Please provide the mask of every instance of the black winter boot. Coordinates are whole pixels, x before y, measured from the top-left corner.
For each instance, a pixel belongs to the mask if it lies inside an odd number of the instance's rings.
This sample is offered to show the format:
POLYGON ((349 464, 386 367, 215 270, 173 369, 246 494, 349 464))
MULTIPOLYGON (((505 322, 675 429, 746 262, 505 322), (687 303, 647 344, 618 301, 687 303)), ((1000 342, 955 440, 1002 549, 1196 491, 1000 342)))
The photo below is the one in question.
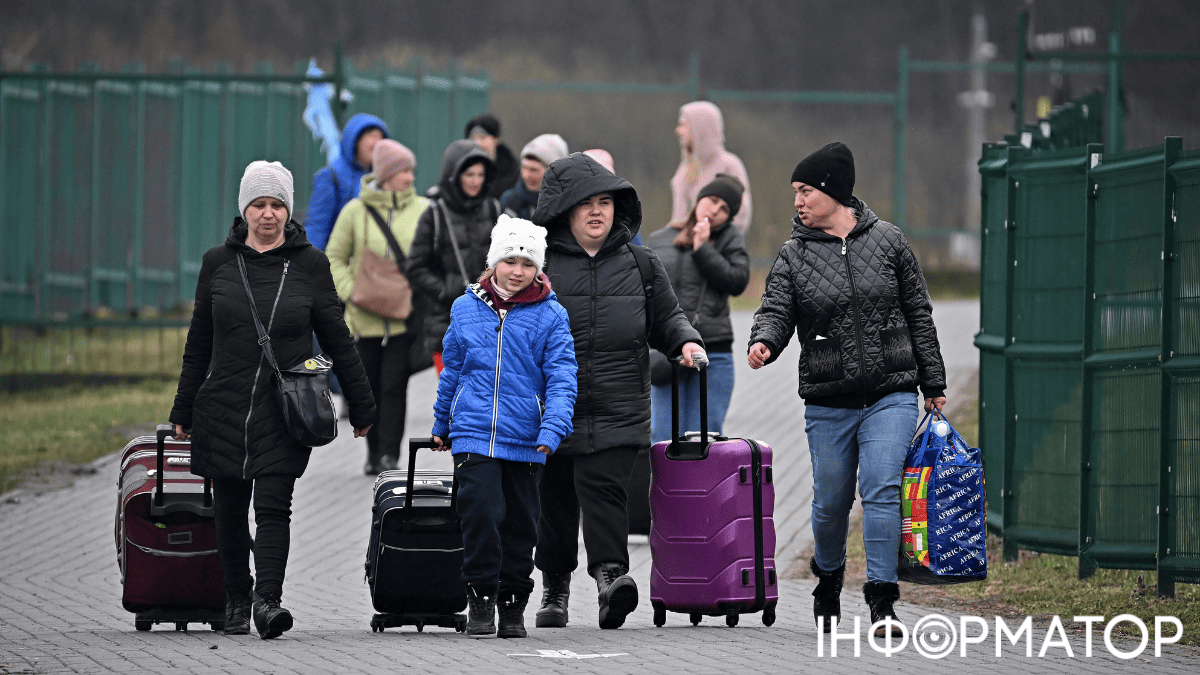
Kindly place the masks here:
POLYGON ((522 594, 508 592, 501 594, 498 606, 499 616, 497 638, 527 638, 527 632, 525 628, 523 615, 527 604, 528 594, 522 594))
POLYGON ((570 592, 571 573, 560 574, 552 574, 543 572, 543 596, 541 606, 535 614, 535 627, 566 627, 568 620, 568 603, 570 592))
POLYGON ((615 629, 622 626, 627 615, 635 609, 638 603, 638 591, 634 580, 627 575, 628 570, 624 565, 616 563, 600 563, 592 574, 597 582, 599 610, 599 624, 601 629, 615 629))
POLYGON ((487 588, 467 583, 467 596, 469 605, 466 635, 470 638, 488 638, 495 637, 497 632, 495 621, 497 602, 497 588, 493 586, 487 588))
POLYGON ((250 631, 252 600, 250 592, 244 594, 236 595, 227 593, 227 599, 225 613, 225 623, 223 631, 225 635, 247 635, 250 631))
POLYGON ((826 633, 831 632, 832 626, 840 622, 840 594, 842 589, 845 569, 845 564, 832 572, 823 572, 816 563, 814 556, 810 561, 810 566, 813 574, 818 580, 818 584, 812 593, 814 600, 814 613, 817 624, 826 633))
POLYGON ((256 593, 252 593, 253 601, 253 617, 256 629, 262 639, 272 639, 293 628, 293 618, 289 611, 281 607, 278 599, 273 597, 262 598, 256 593))
MULTIPOLYGON (((872 625, 887 617, 896 620, 893 604, 899 599, 899 587, 897 583, 877 582, 869 582, 863 586, 864 597, 870 609, 872 625)), ((899 638, 901 634, 898 628, 892 627, 879 626, 875 632, 875 637, 888 637, 889 632, 893 638, 899 638)))

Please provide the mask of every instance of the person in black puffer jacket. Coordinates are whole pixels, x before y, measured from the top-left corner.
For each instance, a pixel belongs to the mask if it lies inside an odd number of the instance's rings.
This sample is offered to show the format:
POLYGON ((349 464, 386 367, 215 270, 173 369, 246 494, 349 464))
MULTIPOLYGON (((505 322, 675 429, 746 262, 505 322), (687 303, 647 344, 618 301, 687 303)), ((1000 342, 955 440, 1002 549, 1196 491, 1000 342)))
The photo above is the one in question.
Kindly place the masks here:
POLYGON ((427 313, 424 320, 426 347, 434 356, 434 363, 439 375, 441 371, 442 340, 449 324, 451 305, 485 269, 492 229, 502 211, 497 199, 488 196, 489 186, 496 176, 496 165, 478 144, 470 140, 459 140, 450 144, 444 152, 439 183, 425 193, 431 202, 419 218, 405 272, 415 291, 422 294, 427 313))
POLYGON ((636 259, 628 244, 641 225, 641 204, 632 185, 580 152, 553 162, 545 171, 534 219, 548 230, 545 271, 570 319, 578 368, 578 393, 574 409, 573 432, 547 460, 540 484, 542 505, 535 562, 542 572, 545 591, 536 626, 566 626, 570 576, 577 565, 577 544, 581 518, 589 572, 597 581, 600 628, 619 628, 638 602, 637 587, 628 573, 626 482, 638 451, 649 445, 649 347, 671 356, 683 356, 687 367, 703 353, 699 332, 693 329, 680 309, 663 265, 652 252, 645 251, 652 269, 652 325, 647 325, 647 296, 636 259))
POLYGON ((375 421, 376 410, 368 380, 343 317, 326 256, 309 243, 303 226, 289 219, 292 208, 292 176, 280 163, 256 161, 248 165, 239 190, 240 217, 235 219, 225 243, 210 249, 203 257, 176 398, 170 416, 177 439, 191 439, 191 472, 213 480, 217 546, 227 593, 226 634, 248 634, 251 608, 258 633, 266 640, 292 628, 292 615, 279 606, 290 540, 291 499, 295 481, 305 472, 311 449, 292 440, 286 428, 273 377, 259 341, 239 263, 243 259, 250 288, 280 368, 291 367, 313 356, 313 332, 332 358, 334 371, 342 381, 356 438, 365 434, 375 421), (247 513, 253 498, 256 526, 254 551, 257 586, 248 571, 251 541, 247 513))
MULTIPOLYGON (((945 406, 945 372, 925 280, 913 252, 899 228, 880 219, 853 193, 854 167, 852 152, 842 143, 831 143, 800 161, 792 175, 796 211, 792 233, 773 264, 751 332, 748 362, 754 370, 776 359, 795 333, 800 340, 799 394, 805 401, 806 428, 813 467, 814 494, 812 512, 815 552, 810 564, 818 580, 813 608, 819 622, 827 616, 826 633, 840 615, 840 593, 845 567, 847 521, 855 496, 855 475, 862 500, 868 583, 863 587, 873 623, 894 615, 893 604, 899 597, 896 566, 901 534, 900 487, 907 452, 918 420, 917 387, 924 391, 926 411, 945 406)), ((881 637, 889 631, 880 626, 875 633, 881 637)))
MULTIPOLYGON (((741 294, 749 283, 750 259, 742 230, 732 223, 740 208, 744 187, 736 177, 718 173, 716 178, 700 189, 696 205, 686 220, 672 223, 647 237, 646 245, 658 255, 667 271, 682 308, 702 337, 709 360, 707 383, 708 430, 721 434, 734 387, 734 369, 732 347, 734 337, 728 297, 741 294)), ((655 381, 652 391, 652 442, 667 441, 671 433, 671 392, 669 371, 664 374, 666 360, 658 357, 659 368, 651 371, 655 381)), ((680 392, 680 432, 700 429, 699 408, 699 373, 681 370, 679 378, 680 392)))

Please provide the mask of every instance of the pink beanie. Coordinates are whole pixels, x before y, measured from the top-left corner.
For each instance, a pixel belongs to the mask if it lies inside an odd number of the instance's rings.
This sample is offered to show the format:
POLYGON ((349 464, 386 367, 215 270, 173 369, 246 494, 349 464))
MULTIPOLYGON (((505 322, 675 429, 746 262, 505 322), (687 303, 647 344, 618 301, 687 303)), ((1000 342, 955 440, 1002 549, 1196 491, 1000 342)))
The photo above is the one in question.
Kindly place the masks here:
POLYGON ((404 170, 416 168, 416 159, 412 151, 397 141, 390 139, 382 139, 376 143, 373 150, 372 169, 377 184, 381 185, 387 182, 393 177, 404 170))

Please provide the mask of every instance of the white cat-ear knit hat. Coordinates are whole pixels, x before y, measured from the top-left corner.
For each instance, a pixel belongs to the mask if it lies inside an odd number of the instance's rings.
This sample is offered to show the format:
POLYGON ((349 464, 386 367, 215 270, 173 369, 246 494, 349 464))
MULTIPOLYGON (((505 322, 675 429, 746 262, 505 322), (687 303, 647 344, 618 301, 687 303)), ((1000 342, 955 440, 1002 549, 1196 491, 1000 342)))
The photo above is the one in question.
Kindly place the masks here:
POLYGON ((546 245, 546 229, 526 220, 501 214, 491 234, 491 242, 487 257, 487 267, 494 268, 498 262, 516 256, 526 258, 535 264, 540 272, 543 268, 546 245))

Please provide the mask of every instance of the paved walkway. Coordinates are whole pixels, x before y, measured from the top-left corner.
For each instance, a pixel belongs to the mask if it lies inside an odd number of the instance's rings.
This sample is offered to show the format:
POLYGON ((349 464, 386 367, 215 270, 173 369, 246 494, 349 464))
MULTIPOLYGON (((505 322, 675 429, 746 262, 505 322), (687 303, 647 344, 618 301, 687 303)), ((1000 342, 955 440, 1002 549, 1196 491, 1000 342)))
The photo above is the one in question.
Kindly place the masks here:
MULTIPOLYGON (((1091 658, 1083 658, 1083 643, 1070 637, 1077 658, 1067 659, 1063 647, 1051 647, 1045 659, 1036 658, 1046 633, 1036 630, 1031 660, 1023 648, 1006 645, 1001 658, 994 657, 994 641, 970 647, 967 658, 926 659, 910 647, 888 659, 861 641, 861 658, 854 658, 852 641, 841 641, 837 658, 830 657, 827 642, 820 653, 811 621, 811 581, 781 579, 777 624, 768 629, 749 615, 733 630, 712 617, 693 628, 682 614, 669 614, 666 627, 654 628, 649 600, 649 546, 631 543, 632 567, 644 600, 620 631, 600 631, 596 626, 593 582, 580 572, 573 579, 572 624, 566 629, 532 629, 528 640, 468 640, 446 629, 369 631, 371 609, 362 567, 368 533, 372 479, 360 474, 365 442, 353 440, 347 429, 336 444, 315 451, 309 471, 296 488, 292 551, 284 600, 297 618, 296 627, 280 639, 265 642, 253 636, 227 637, 204 630, 180 634, 160 625, 153 633, 135 633, 131 614, 122 609, 112 533, 116 470, 115 455, 99 460, 97 475, 80 478, 73 487, 0 504, 0 673, 150 673, 501 672, 698 673, 823 671, 853 673, 919 669, 948 674, 970 666, 992 672, 1071 672, 1076 670, 1196 672, 1196 650, 1170 647, 1156 660, 1151 649, 1129 662, 1111 657, 1097 635, 1091 658)), ((741 364, 727 431, 763 439, 775 448, 777 497, 778 565, 781 570, 810 542, 809 509, 811 475, 796 384, 794 344, 776 365, 754 373, 741 364)), ((978 302, 939 303, 936 312, 953 389, 967 380, 977 361, 970 339, 978 325, 978 302)), ((428 371, 412 381, 410 433, 428 430, 434 378, 428 371)), ((857 589, 846 589, 844 616, 869 618, 857 589)), ((899 612, 911 621, 932 611, 900 603, 899 612)), ((736 315, 737 335, 747 335, 749 313, 736 315)), ((437 455, 430 463, 449 467, 449 459, 437 455)))

